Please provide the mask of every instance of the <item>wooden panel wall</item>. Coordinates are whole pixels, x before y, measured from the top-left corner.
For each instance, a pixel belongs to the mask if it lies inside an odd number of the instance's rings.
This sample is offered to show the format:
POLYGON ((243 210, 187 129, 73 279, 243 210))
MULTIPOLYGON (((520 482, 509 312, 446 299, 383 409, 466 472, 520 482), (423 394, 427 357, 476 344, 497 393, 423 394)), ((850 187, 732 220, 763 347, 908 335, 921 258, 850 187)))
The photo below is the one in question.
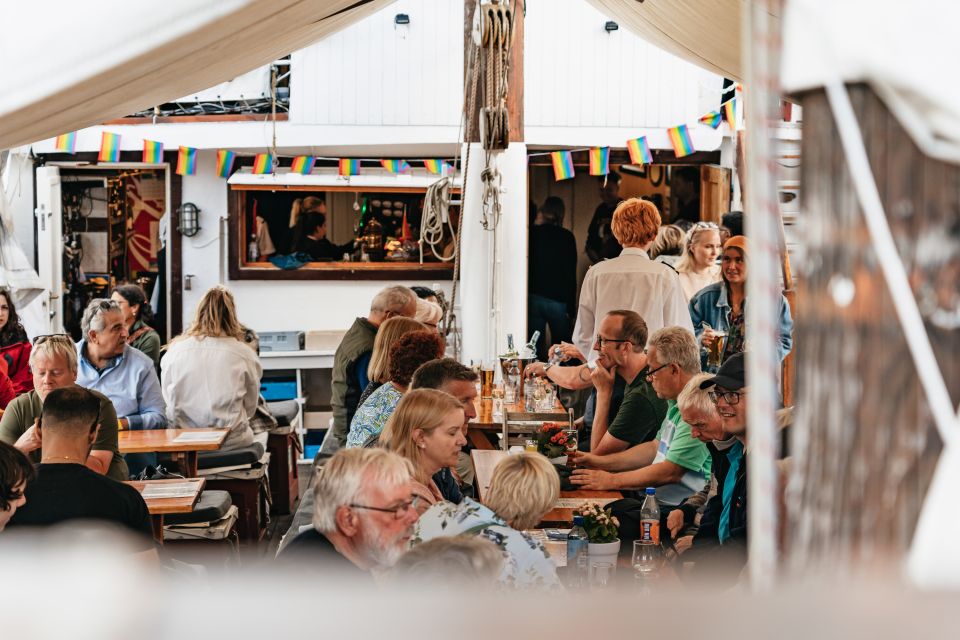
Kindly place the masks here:
MULTIPOLYGON (((796 265, 801 274, 796 335, 797 386, 796 391, 797 420, 793 435, 795 464, 788 497, 789 512, 787 543, 789 565, 798 571, 823 566, 835 571, 871 569, 900 561, 908 548, 941 445, 867 232, 824 92, 803 95, 804 123, 801 172, 803 195, 800 227, 807 257, 796 265)), ((866 140, 867 151, 890 225, 925 320, 926 327, 955 405, 960 399, 960 344, 956 321, 960 307, 960 168, 924 157, 882 102, 866 86, 853 86, 850 94, 866 140)))

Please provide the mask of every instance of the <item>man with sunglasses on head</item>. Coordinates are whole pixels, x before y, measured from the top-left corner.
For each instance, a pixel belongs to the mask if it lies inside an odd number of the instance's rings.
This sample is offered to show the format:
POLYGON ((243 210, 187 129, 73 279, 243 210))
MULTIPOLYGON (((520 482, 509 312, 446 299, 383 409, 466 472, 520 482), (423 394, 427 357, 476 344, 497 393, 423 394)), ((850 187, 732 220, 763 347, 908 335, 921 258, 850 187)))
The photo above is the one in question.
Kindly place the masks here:
MULTIPOLYGON (((35 463, 40 462, 43 454, 40 432, 36 424, 40 416, 45 399, 51 391, 76 384, 78 368, 76 347, 71 337, 65 334, 36 337, 29 362, 33 377, 34 390, 19 396, 9 404, 0 421, 0 440, 11 444, 24 453, 35 463)), ((90 391, 99 401, 99 412, 97 436, 85 463, 91 470, 119 481, 127 480, 128 468, 118 449, 118 418, 112 403, 107 397, 96 391, 90 391)))
POLYGON ((278 559, 299 571, 310 570, 325 578, 340 578, 368 580, 370 572, 391 568, 407 549, 413 527, 419 516, 412 491, 410 463, 396 454, 380 448, 353 448, 339 450, 318 472, 314 493, 313 526, 300 533, 279 555, 278 559))

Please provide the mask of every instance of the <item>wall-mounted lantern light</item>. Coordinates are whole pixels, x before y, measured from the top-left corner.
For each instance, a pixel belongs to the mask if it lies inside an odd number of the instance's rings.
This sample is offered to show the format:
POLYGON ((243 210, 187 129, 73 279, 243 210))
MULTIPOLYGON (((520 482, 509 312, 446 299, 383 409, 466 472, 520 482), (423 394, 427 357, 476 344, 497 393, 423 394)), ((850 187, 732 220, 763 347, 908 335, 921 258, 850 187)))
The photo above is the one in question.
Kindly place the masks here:
POLYGON ((190 237, 194 236, 200 231, 199 218, 200 209, 193 203, 188 202, 183 204, 178 208, 179 224, 178 229, 183 236, 190 237))
POLYGON ((618 30, 619 26, 617 22, 613 21, 607 21, 604 26, 605 30, 608 34, 618 30))

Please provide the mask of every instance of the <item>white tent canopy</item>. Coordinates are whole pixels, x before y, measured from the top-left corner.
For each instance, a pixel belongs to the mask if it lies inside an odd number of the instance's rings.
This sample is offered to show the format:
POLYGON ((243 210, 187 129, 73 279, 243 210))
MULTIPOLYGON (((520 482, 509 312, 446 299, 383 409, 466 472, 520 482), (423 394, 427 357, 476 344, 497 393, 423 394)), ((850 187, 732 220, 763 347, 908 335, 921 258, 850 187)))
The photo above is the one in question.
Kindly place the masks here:
POLYGON ((9 148, 94 125, 188 95, 231 79, 310 44, 378 10, 394 0, 173 0, 148 4, 116 0, 100 0, 95 3, 56 0, 52 2, 5 2, 0 10, 0 118, 0 149, 9 148))
POLYGON ((743 76, 741 57, 741 13, 748 0, 588 0, 593 6, 649 42, 683 59, 728 78, 741 80, 743 76))

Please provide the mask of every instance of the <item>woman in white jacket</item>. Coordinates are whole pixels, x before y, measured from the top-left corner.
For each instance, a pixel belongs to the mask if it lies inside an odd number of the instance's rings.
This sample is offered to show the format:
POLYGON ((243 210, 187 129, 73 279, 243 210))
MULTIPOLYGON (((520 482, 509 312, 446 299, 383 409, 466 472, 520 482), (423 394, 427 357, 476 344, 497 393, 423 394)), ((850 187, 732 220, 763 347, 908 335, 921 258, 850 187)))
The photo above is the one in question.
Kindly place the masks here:
POLYGON ((161 386, 170 425, 177 428, 218 428, 231 430, 220 450, 239 449, 253 444, 253 433, 249 423, 257 407, 262 368, 256 353, 243 342, 243 330, 238 320, 233 296, 225 287, 217 286, 207 291, 198 305, 194 321, 185 333, 173 340, 161 361, 161 386))

